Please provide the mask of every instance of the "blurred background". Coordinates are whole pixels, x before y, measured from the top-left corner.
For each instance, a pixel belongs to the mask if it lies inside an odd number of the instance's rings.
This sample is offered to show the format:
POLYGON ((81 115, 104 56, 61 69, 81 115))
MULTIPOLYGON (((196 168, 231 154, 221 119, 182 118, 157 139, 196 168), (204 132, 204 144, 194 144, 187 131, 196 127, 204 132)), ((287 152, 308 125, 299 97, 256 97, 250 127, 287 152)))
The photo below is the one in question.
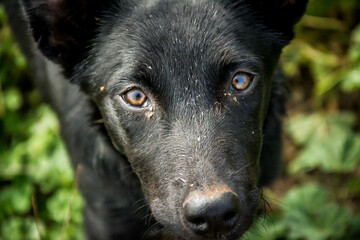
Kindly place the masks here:
MULTIPOLYGON (((288 239, 315 240, 341 239, 360 240, 360 0, 311 0, 307 13, 297 28, 297 38, 284 51, 281 61, 281 67, 288 81, 289 97, 284 127, 284 164, 282 176, 270 188, 264 188, 264 200, 261 214, 255 225, 243 238, 251 240, 284 240, 288 239)), ((4 10, 0 3, 0 240, 65 239, 83 239, 81 210, 82 200, 74 185, 73 174, 65 149, 59 134, 59 126, 56 116, 48 106, 44 104, 34 88, 29 76, 26 60, 21 54, 11 35, 4 10)))

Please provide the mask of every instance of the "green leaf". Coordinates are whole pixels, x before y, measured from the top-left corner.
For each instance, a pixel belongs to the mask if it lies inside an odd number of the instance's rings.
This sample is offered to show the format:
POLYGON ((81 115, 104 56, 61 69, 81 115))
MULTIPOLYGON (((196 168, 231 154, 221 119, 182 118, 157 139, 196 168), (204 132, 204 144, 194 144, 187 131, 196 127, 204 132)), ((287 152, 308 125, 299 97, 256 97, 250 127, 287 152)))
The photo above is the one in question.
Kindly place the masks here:
POLYGON ((351 66, 347 73, 345 75, 342 81, 341 86, 344 91, 349 92, 353 91, 360 90, 360 23, 357 28, 353 31, 351 45, 349 49, 348 57, 351 64, 351 66))
POLYGON ((65 189, 59 189, 47 202, 47 210, 51 218, 52 219, 57 222, 61 223, 64 221, 68 207, 69 207, 70 198, 71 194, 71 190, 65 189))
POLYGON ((12 218, 5 220, 7 221, 3 221, 0 227, 0 233, 1 239, 8 240, 20 240, 24 239, 29 240, 38 240, 39 238, 34 219, 30 217, 25 218, 15 217, 10 217, 12 218))
MULTIPOLYGON (((358 65, 352 69, 344 76, 344 80, 342 82, 342 89, 347 92, 355 91, 360 89, 360 66, 358 65)), ((358 64, 360 64, 359 62, 358 64)))
POLYGON ((8 215, 15 214, 13 213, 23 214, 27 212, 31 209, 31 198, 34 191, 32 186, 30 182, 25 179, 21 178, 16 178, 18 179, 14 179, 14 183, 10 186, 6 187, 1 190, 0 201, 1 208, 0 211, 8 215))
POLYGON ((67 187, 72 186, 73 180, 73 172, 69 161, 67 155, 65 148, 60 140, 61 139, 57 139, 58 143, 57 144, 51 153, 45 154, 38 159, 33 161, 31 165, 28 165, 27 171, 29 175, 34 172, 37 172, 37 174, 33 176, 34 181, 40 186, 41 192, 48 193, 59 187, 67 187))
POLYGON ((352 41, 351 46, 349 50, 349 56, 350 60, 354 63, 359 63, 360 61, 360 23, 355 29, 352 34, 352 41))
POLYGON ((327 115, 319 113, 311 114, 301 114, 294 116, 287 120, 285 127, 287 132, 297 144, 304 144, 310 140, 313 136, 320 135, 326 135, 329 128, 333 127, 338 127, 342 129, 351 129, 357 122, 356 116, 352 113, 343 112, 338 114, 332 115, 327 115))
POLYGON ((354 114, 342 113, 335 115, 313 114, 293 117, 286 123, 286 130, 292 138, 297 144, 304 145, 303 149, 294 161, 290 165, 289 169, 292 174, 300 171, 307 171, 319 168, 327 172, 350 172, 360 163, 360 135, 353 132, 351 128, 353 127, 356 122, 354 114))
POLYGON ((14 88, 13 88, 6 90, 4 93, 4 100, 6 110, 15 111, 17 110, 22 106, 23 102, 22 96, 18 89, 14 88))
POLYGON ((337 239, 344 235, 344 234, 351 223, 351 214, 346 209, 335 203, 329 201, 330 193, 319 185, 314 184, 310 184, 292 190, 286 195, 283 201, 285 214, 284 215, 285 228, 289 233, 289 239, 307 239, 316 240, 337 239))
POLYGON ((61 223, 63 222, 68 211, 68 209, 71 209, 71 221, 78 223, 81 223, 82 217, 80 209, 82 208, 82 200, 78 192, 71 189, 59 189, 47 202, 47 210, 51 218, 55 221, 61 223))
POLYGON ((244 237, 244 239, 258 240, 264 240, 262 239, 271 240, 275 240, 285 236, 285 225, 283 220, 282 222, 282 218, 283 217, 274 215, 275 216, 259 216, 256 221, 253 225, 246 233, 244 237))
POLYGON ((49 239, 53 239, 55 235, 56 237, 60 236, 60 233, 65 235, 65 239, 83 239, 82 226, 82 212, 83 202, 81 197, 79 193, 70 189, 59 189, 46 203, 47 212, 50 218, 51 219, 58 223, 50 228, 52 229, 48 229, 49 239), (66 227, 65 231, 66 232, 62 233, 62 227, 65 221, 68 221, 66 227), (69 213, 69 220, 67 218, 69 213))

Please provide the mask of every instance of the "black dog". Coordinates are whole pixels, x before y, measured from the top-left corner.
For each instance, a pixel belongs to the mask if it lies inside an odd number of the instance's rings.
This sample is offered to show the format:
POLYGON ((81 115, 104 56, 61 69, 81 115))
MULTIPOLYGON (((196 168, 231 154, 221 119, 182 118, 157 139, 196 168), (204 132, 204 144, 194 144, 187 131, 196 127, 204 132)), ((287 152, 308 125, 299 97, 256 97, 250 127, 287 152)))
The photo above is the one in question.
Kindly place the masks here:
POLYGON ((125 0, 23 0, 23 5, 37 46, 45 56, 57 64, 48 61, 32 48, 33 44, 26 35, 16 1, 6 0, 15 35, 20 42, 43 94, 59 115, 63 135, 74 166, 82 166, 80 187, 86 202, 84 213, 87 239, 130 239, 153 238, 176 239, 237 239, 249 228, 256 214, 261 196, 259 187, 268 183, 277 175, 279 167, 281 118, 284 109, 283 83, 276 79, 272 80, 281 50, 293 37, 293 27, 305 11, 307 0, 145 0, 141 1, 125 0), (153 217, 150 223, 146 222, 146 213, 153 217), (74 86, 61 78, 67 78, 74 86), (78 93, 76 85, 83 91, 78 93), (61 66, 62 76, 57 66, 61 66))

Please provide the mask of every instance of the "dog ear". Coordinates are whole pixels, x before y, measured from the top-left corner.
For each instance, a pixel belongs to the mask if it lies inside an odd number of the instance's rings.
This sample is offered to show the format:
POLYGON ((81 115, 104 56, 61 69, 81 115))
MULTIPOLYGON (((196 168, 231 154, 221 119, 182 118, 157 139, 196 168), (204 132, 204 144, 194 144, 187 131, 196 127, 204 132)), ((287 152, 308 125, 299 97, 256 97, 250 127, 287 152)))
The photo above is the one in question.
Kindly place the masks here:
POLYGON ((22 0, 23 6, 27 15, 30 25, 32 34, 39 48, 45 56, 57 63, 61 64, 64 68, 66 72, 70 72, 77 62, 84 58, 85 51, 90 41, 96 35, 96 26, 99 19, 97 15, 102 6, 108 0, 99 1, 95 0, 22 0))
POLYGON ((225 0, 228 6, 239 9, 245 5, 249 7, 259 20, 260 20, 267 26, 271 29, 280 33, 289 39, 293 39, 293 28, 295 24, 299 21, 305 12, 308 0, 225 0))
POLYGON ((269 21, 270 26, 274 27, 286 33, 292 33, 293 26, 299 21, 304 14, 307 6, 308 0, 263 0, 259 3, 263 6, 260 6, 263 10, 266 16, 269 21))

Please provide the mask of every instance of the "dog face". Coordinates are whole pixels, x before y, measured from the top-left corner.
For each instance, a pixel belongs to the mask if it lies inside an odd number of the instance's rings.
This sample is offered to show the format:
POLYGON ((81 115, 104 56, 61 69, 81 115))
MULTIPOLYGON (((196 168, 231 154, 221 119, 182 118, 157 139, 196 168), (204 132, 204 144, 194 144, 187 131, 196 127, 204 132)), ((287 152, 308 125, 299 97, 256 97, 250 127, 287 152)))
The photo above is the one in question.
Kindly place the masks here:
POLYGON ((25 1, 35 39, 44 54, 64 67, 65 74, 82 88, 97 105, 103 117, 108 134, 116 148, 125 155, 139 179, 145 196, 157 221, 163 225, 167 237, 190 239, 211 239, 215 238, 234 239, 242 235, 252 223, 260 198, 258 187, 260 153, 262 148, 263 129, 270 97, 273 73, 281 50, 292 38, 292 28, 303 13, 306 5, 306 0, 238 1, 108 1, 101 3, 82 1, 39 1, 25 1))

